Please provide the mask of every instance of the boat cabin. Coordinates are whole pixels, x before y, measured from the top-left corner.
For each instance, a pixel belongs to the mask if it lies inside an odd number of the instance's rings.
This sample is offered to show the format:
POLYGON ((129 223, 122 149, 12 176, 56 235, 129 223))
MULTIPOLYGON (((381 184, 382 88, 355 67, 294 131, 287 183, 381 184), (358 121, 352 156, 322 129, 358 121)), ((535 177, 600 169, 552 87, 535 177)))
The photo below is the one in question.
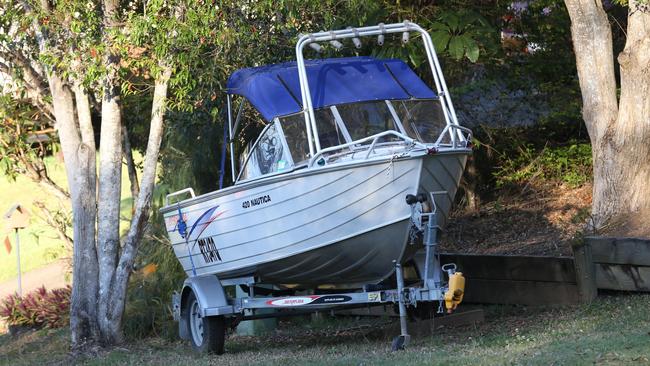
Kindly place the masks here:
POLYGON ((231 161, 233 180, 235 184, 270 175, 285 173, 296 169, 322 166, 327 164, 395 153, 406 145, 416 144, 439 148, 453 145, 464 136, 453 127, 449 114, 439 95, 429 88, 406 63, 397 59, 378 59, 369 57, 304 60, 304 68, 311 98, 310 108, 305 107, 297 63, 293 62, 237 70, 227 82, 231 161))

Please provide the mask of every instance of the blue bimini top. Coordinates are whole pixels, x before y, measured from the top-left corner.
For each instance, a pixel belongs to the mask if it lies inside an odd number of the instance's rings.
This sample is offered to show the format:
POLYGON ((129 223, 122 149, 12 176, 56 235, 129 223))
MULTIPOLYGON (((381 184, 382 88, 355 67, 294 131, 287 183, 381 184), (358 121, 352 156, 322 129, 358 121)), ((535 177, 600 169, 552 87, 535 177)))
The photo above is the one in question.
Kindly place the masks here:
MULTIPOLYGON (((314 109, 335 105, 356 102, 382 100, 437 98, 436 94, 400 59, 377 59, 370 57, 353 57, 316 60, 305 60, 306 70, 314 109)), ((228 93, 244 96, 269 122, 276 117, 292 114, 303 110, 298 70, 295 62, 284 63, 251 68, 240 69, 232 74, 227 83, 228 93)))

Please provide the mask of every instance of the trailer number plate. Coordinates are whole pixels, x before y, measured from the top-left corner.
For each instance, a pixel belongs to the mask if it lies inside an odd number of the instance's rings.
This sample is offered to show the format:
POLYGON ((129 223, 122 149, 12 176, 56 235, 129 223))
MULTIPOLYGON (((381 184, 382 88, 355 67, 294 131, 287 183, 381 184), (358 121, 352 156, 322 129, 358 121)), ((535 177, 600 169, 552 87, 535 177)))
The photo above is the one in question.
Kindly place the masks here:
POLYGON ((380 292, 372 292, 368 293, 368 302, 380 302, 381 300, 380 292))

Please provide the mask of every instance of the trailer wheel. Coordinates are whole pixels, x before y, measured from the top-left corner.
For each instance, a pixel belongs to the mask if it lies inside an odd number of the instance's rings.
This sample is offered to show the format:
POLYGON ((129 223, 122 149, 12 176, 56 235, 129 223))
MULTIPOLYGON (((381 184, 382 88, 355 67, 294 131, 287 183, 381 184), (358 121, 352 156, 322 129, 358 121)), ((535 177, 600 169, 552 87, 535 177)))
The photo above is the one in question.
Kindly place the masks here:
POLYGON ((224 354, 224 348, 226 328, 224 316, 215 316, 205 317, 201 316, 200 306, 193 292, 191 292, 187 299, 187 320, 192 348, 199 353, 207 353, 224 354))

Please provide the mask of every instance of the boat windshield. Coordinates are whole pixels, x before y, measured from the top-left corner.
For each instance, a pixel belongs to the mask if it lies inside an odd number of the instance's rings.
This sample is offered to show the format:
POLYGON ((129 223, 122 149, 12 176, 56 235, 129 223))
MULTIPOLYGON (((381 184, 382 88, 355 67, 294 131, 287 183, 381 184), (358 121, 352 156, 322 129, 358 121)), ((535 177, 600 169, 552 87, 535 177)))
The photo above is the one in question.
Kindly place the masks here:
POLYGON ((309 148, 304 115, 301 113, 296 114, 279 118, 280 124, 284 133, 284 136, 293 161, 297 165, 308 160, 309 156, 309 148))
POLYGON ((424 143, 431 143, 436 142, 441 133, 447 125, 446 121, 440 100, 396 100, 390 102, 392 105, 407 135, 412 138, 424 143))
MULTIPOLYGON (((374 101, 353 103, 322 108, 314 111, 321 149, 345 144, 387 131, 397 131, 423 143, 434 143, 447 125, 440 101, 432 99, 422 100, 411 99, 411 100, 374 101)), ((303 112, 275 119, 262 133, 254 146, 246 146, 240 154, 240 164, 243 168, 240 179, 245 180, 268 174, 281 172, 306 163, 309 158, 309 146, 303 112)), ((381 142, 386 143, 401 140, 395 136, 390 135, 384 137, 381 142)), ((364 145, 372 143, 368 140, 364 145)))
MULTIPOLYGON (((335 106, 346 128, 352 141, 357 140, 387 131, 392 130, 400 132, 400 130, 396 125, 395 119, 385 101, 371 101, 335 106)), ((388 136, 384 141, 399 140, 394 136, 388 136)))
POLYGON ((265 129, 250 152, 250 144, 246 146, 240 158, 240 163, 243 167, 240 177, 241 180, 251 179, 260 176, 283 171, 291 168, 291 162, 288 151, 283 143, 282 134, 280 127, 277 123, 271 123, 265 129))
MULTIPOLYGON (((436 99, 412 99, 410 100, 374 101, 354 103, 321 108, 314 111, 320 144, 322 149, 347 143, 390 130, 397 131, 423 143, 434 143, 447 125, 440 101, 436 99)), ((296 165, 306 161, 309 155, 308 143, 303 112, 291 115, 279 118, 289 150, 296 165)), ((396 136, 387 136, 381 142, 399 141, 396 136)))

